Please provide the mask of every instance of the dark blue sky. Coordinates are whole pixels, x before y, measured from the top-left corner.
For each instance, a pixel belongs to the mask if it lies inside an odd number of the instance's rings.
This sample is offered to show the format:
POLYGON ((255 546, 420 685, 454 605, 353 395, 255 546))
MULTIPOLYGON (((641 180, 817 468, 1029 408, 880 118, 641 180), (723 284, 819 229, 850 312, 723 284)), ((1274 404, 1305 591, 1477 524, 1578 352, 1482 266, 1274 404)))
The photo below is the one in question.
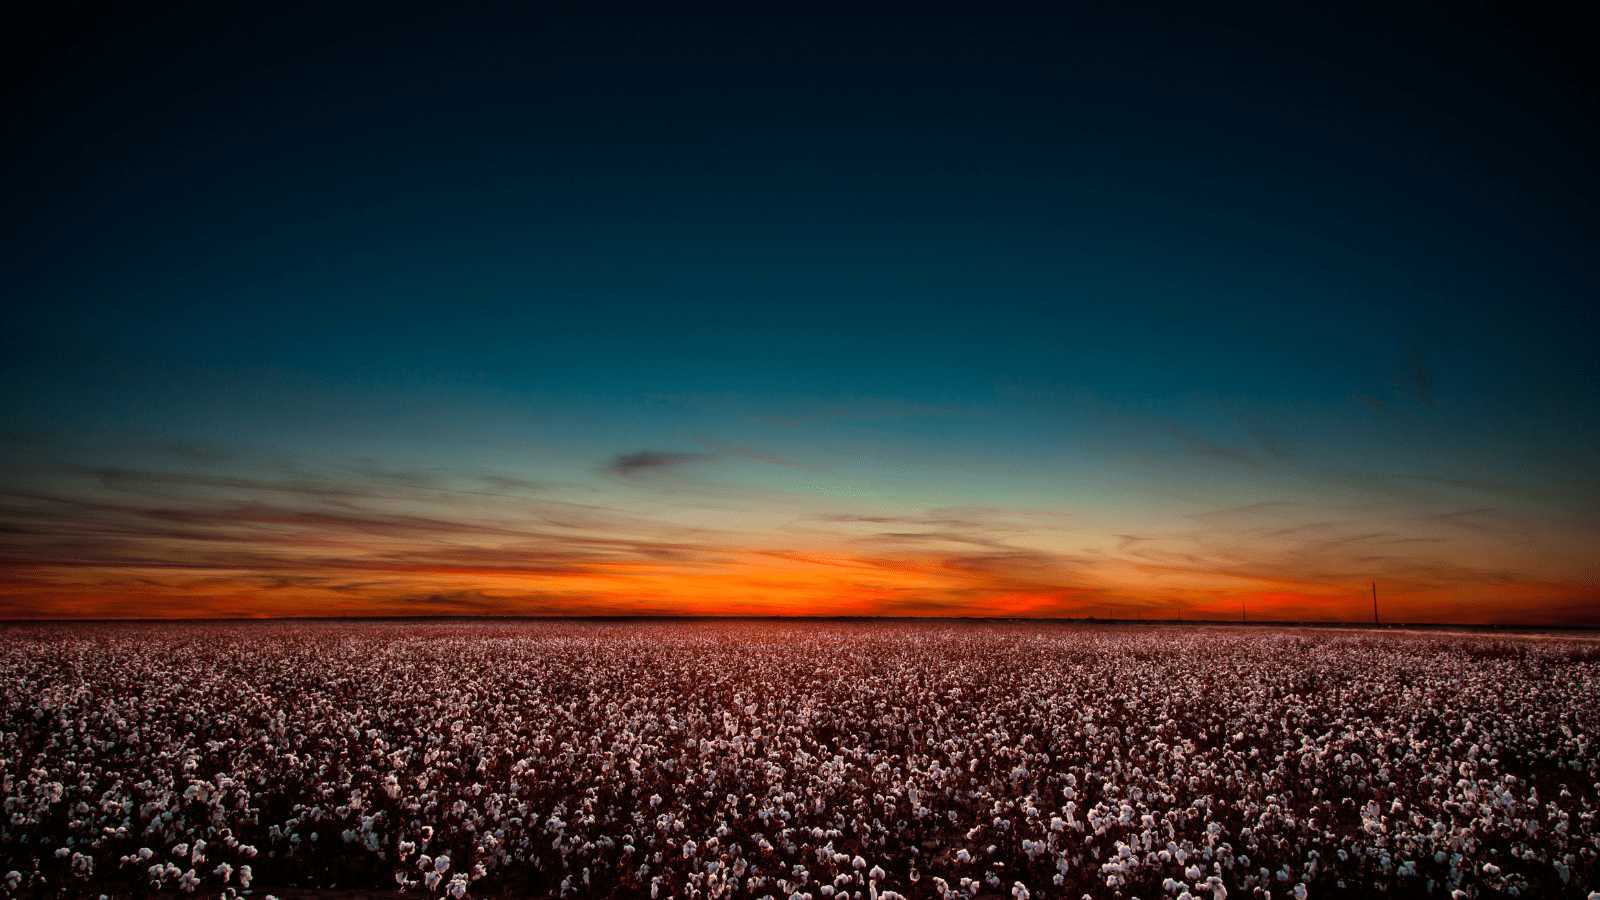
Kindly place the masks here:
MULTIPOLYGON (((10 64, 0 176, 0 294, 6 304, 3 429, 18 533, 16 596, 45 597, 70 561, 116 571, 130 533, 38 507, 113 490, 69 475, 112 468, 177 477, 348 481, 361 466, 584 485, 662 528, 712 528, 743 549, 780 543, 767 529, 809 514, 891 516, 839 507, 841 495, 924 518, 945 507, 1045 508, 1076 517, 1073 535, 985 536, 993 551, 1055 554, 1039 585, 1204 608, 1234 587, 1171 596, 1093 567, 1171 567, 1174 560, 1099 562, 1131 530, 1193 544, 1195 516, 1262 503, 1304 504, 1292 527, 1336 522, 1339 536, 1404 533, 1395 516, 1501 516, 1467 535, 1504 534, 1487 571, 1460 569, 1487 551, 1465 538, 1434 534, 1429 555, 1385 548, 1327 563, 1247 534, 1238 560, 1171 548, 1201 569, 1300 565, 1295 610, 1329 616, 1306 592, 1375 571, 1428 602, 1509 583, 1578 617, 1598 615, 1595 319, 1600 213, 1594 84, 1570 37, 1582 23, 1508 7, 1178 10, 1138 4, 991 5, 233 4, 20 5, 0 13, 10 64), (656 503, 684 486, 639 485, 630 458, 667 459, 653 471, 725 493, 716 525, 656 503), (794 458, 851 486, 769 484, 722 462, 794 458), (1480 485, 1474 496, 1419 496, 1416 481, 1480 485), (989 480, 1015 475, 1044 486, 1022 489, 989 480), (524 458, 481 447, 541 447, 524 458)), ((184 565, 247 574, 270 565, 217 563, 201 545, 184 565)))

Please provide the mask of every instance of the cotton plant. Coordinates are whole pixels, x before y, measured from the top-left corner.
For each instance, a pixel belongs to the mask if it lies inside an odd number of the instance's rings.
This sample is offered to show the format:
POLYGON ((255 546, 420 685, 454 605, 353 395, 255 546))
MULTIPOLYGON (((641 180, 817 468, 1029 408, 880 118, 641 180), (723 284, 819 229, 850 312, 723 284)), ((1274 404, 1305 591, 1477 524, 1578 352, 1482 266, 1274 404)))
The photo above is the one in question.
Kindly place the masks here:
POLYGON ((33 626, 0 650, 0 765, 7 893, 219 895, 280 885, 396 888, 456 900, 522 885, 562 896, 752 897, 1078 896, 1115 890, 1147 897, 1314 896, 1361 891, 1579 896, 1596 880, 1596 656, 1579 643, 1482 637, 1256 631, 1027 628, 970 625, 481 623, 418 626, 266 623, 167 629, 155 626, 33 626))

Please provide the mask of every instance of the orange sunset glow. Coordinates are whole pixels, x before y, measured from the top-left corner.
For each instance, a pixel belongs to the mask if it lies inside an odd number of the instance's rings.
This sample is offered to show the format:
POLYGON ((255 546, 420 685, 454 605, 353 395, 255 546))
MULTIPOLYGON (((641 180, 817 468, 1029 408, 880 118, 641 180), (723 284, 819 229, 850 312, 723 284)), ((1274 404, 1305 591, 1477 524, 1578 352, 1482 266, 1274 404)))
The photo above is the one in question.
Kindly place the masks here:
MULTIPOLYGON (((198 618, 311 616, 707 616, 992 617, 1371 622, 1373 583, 1378 584, 1380 618, 1393 622, 1497 623, 1514 607, 1521 623, 1564 624, 1587 615, 1588 585, 1497 573, 1486 579, 1464 563, 1369 557, 1380 540, 1319 537, 1314 560, 1303 542, 1259 541, 1256 559, 1244 559, 1212 526, 1201 533, 1101 538, 1034 510, 945 510, 917 516, 794 515, 782 534, 747 534, 702 524, 695 528, 591 506, 498 497, 490 510, 479 498, 462 507, 459 493, 411 487, 406 513, 393 510, 394 496, 367 496, 363 510, 341 491, 338 510, 271 508, 260 502, 207 509, 194 495, 156 511, 104 501, 93 521, 62 522, 60 534, 31 536, 35 562, 12 562, 0 602, 0 614, 10 618, 198 618), (1357 547, 1355 552, 1327 553, 1328 545, 1357 547), (1362 582, 1362 563, 1379 575, 1362 582)), ((1242 511, 1232 541, 1252 533, 1242 511)), ((136 476, 123 471, 117 483, 125 495, 136 476)), ((303 498, 328 491, 299 485, 303 498)))

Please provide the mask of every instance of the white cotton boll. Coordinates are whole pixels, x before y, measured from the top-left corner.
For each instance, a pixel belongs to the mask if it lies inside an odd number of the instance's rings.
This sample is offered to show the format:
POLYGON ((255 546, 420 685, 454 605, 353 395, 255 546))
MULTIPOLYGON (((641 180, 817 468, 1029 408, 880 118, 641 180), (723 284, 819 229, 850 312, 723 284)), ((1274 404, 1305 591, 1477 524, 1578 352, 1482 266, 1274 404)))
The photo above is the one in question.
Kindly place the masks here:
POLYGON ((967 863, 971 861, 971 857, 969 851, 964 848, 958 851, 956 855, 957 860, 962 863, 967 863))
POLYGON ((874 881, 881 880, 887 876, 885 872, 880 866, 873 866, 867 876, 874 881))
POLYGON ((1202 877, 1203 873, 1201 869, 1197 866, 1190 866, 1185 869, 1184 875, 1191 881, 1197 881, 1202 877))
POLYGON ((431 869, 433 864, 431 857, 425 854, 418 857, 418 867, 419 871, 427 871, 431 869))
POLYGON ((450 857, 446 854, 442 854, 434 860, 434 865, 435 871, 442 875, 449 870, 451 863, 450 857))
POLYGON ((1011 892, 1017 900, 1029 900, 1031 895, 1028 889, 1021 881, 1015 882, 1011 892))
POLYGON ((859 856, 854 857, 852 861, 852 867, 858 870, 866 869, 867 864, 863 857, 859 856))
POLYGON ((148 860, 154 855, 152 850, 148 848, 141 848, 138 852, 137 856, 141 861, 148 860))

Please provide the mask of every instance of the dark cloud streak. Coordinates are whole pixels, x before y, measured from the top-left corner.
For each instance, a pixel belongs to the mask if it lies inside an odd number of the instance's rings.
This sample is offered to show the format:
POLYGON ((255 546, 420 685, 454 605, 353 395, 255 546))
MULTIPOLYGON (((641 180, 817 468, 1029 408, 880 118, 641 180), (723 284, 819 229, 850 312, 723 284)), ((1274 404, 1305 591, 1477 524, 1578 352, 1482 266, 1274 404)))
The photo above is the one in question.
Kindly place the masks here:
POLYGON ((665 474, 685 466, 715 461, 717 456, 710 454, 652 451, 642 451, 615 456, 605 467, 604 472, 626 478, 638 478, 665 474))

